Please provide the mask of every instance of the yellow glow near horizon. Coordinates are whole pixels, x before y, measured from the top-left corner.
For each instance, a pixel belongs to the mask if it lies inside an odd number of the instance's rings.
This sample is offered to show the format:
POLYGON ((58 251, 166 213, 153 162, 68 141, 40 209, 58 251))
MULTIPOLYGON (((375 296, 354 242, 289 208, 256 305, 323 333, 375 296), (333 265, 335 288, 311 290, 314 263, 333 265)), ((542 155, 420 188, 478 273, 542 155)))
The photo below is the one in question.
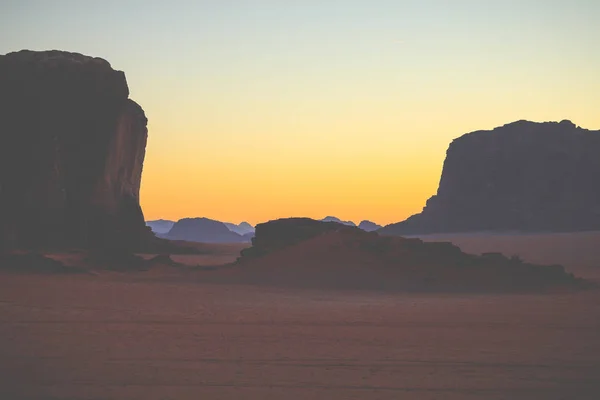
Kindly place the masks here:
MULTIPOLYGON (((460 102, 452 109, 449 102, 444 113, 438 113, 438 119, 428 118, 424 107, 413 106, 410 116, 406 110, 395 118, 384 102, 359 115, 353 110, 326 118, 320 115, 302 119, 302 123, 296 123, 281 109, 262 110, 265 115, 274 114, 269 121, 242 120, 237 124, 199 123, 195 126, 182 127, 178 135, 186 139, 180 143, 166 142, 161 146, 160 139, 152 137, 153 130, 168 129, 151 123, 147 160, 145 164, 141 198, 146 219, 178 219, 183 217, 204 216, 224 221, 256 223, 283 217, 300 216, 319 218, 329 215, 357 222, 366 219, 382 224, 397 222, 421 210, 427 199, 436 192, 447 147, 453 138, 477 129, 488 129, 519 119, 513 108, 525 108, 524 104, 508 104, 508 100, 503 104, 497 101, 495 110, 471 101, 468 107, 473 114, 466 118, 461 111, 465 103, 460 102), (227 135, 236 137, 234 144, 227 139, 227 135), (243 131, 245 135, 235 135, 235 131, 243 131), (201 134, 210 130, 210 135, 201 134)), ((524 118, 541 121, 562 119, 553 117, 558 112, 541 107, 537 110, 529 107, 524 118)), ((592 115, 592 110, 581 108, 573 121, 585 127, 585 115, 592 115)), ((587 119, 587 126, 600 126, 600 119, 587 119)))

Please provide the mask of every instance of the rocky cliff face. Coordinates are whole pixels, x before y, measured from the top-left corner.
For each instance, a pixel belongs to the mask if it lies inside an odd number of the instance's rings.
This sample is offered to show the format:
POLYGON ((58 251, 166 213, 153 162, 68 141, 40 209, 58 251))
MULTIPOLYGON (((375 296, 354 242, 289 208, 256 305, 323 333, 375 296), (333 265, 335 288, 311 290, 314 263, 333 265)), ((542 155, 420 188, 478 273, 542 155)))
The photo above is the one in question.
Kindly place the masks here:
POLYGON ((25 50, 0 56, 0 237, 2 245, 22 247, 63 245, 89 246, 122 245, 133 244, 148 235, 139 201, 140 184, 147 137, 147 120, 141 107, 129 98, 129 92, 124 73, 112 69, 107 61, 78 54, 59 51, 34 52, 25 50))
POLYGON ((576 126, 569 121, 541 123, 519 121, 488 131, 478 131, 461 136, 449 145, 437 194, 430 198, 421 213, 413 216, 402 222, 384 227, 379 232, 385 234, 411 234, 478 231, 575 231, 600 229, 600 186, 597 181, 600 176, 600 131, 590 131, 576 126))

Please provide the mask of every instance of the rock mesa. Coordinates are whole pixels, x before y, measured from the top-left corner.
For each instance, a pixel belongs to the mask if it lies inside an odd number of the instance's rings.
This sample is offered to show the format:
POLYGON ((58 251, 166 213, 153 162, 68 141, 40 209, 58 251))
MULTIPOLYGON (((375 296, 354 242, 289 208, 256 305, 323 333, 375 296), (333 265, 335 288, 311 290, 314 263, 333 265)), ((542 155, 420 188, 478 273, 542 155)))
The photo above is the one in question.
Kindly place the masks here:
POLYGON ((523 262, 516 257, 510 259, 498 253, 490 253, 479 256, 464 253, 458 247, 446 242, 425 242, 419 239, 387 236, 332 222, 324 222, 303 218, 289 218, 256 225, 256 235, 252 240, 252 247, 243 250, 237 264, 239 268, 238 275, 245 274, 244 279, 248 282, 297 286, 360 289, 455 292, 460 291, 535 291, 558 287, 573 288, 585 287, 588 283, 572 276, 561 266, 540 266, 523 262))
POLYGON ((539 123, 520 121, 487 131, 472 132, 455 139, 448 148, 437 193, 428 200, 422 212, 413 216, 402 222, 384 227, 379 232, 383 234, 416 234, 479 231, 579 231, 600 229, 600 187, 597 182, 600 174, 600 132, 583 129, 566 120, 559 123, 553 122, 539 123))
POLYGON ((146 227, 139 201, 140 185, 147 138, 147 120, 142 108, 130 98, 125 73, 113 69, 106 60, 60 51, 22 51, 0 55, 0 243, 6 247, 57 246, 63 245, 84 247, 134 244, 151 233, 146 227))

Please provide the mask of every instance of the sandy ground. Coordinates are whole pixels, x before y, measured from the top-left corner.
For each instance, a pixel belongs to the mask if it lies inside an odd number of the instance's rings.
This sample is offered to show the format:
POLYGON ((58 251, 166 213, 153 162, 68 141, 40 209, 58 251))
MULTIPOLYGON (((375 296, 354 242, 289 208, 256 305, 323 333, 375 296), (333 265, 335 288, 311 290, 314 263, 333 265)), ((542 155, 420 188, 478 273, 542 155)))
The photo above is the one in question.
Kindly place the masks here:
MULTIPOLYGON (((400 294, 282 289, 236 285, 212 285, 180 277, 161 280, 162 271, 129 274, 104 272, 93 275, 52 275, 0 274, 0 399, 428 399, 600 399, 600 291, 543 295, 458 295, 400 294)), ((577 254, 569 260, 575 274, 597 279, 594 254, 577 254)), ((537 257, 551 244, 555 255, 565 257, 574 244, 565 240, 540 242, 537 257)), ((511 249, 523 245, 534 256, 532 248, 515 239, 511 249)))
POLYGON ((426 241, 449 241, 460 247, 464 252, 475 254, 487 252, 502 252, 507 256, 518 255, 523 259, 529 262, 541 264, 560 264, 565 266, 569 271, 586 278, 595 280, 600 282, 600 232, 583 232, 579 233, 528 234, 522 235, 482 234, 464 234, 424 235, 419 237, 426 241))

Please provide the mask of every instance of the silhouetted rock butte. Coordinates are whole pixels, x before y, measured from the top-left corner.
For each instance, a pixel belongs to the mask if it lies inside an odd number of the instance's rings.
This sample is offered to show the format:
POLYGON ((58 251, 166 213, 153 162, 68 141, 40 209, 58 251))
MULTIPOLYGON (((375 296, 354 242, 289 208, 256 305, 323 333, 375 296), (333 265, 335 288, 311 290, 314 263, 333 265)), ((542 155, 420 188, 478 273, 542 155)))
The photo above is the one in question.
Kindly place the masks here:
POLYGON ((0 56, 0 242, 6 247, 58 246, 130 246, 152 235, 146 228, 139 200, 139 193, 147 136, 147 119, 141 107, 128 97, 129 92, 124 72, 113 70, 107 60, 61 51, 32 51, 24 50, 0 56))
POLYGON ((600 131, 590 131, 576 126, 569 121, 539 123, 519 121, 488 131, 478 131, 464 135, 453 141, 448 149, 437 194, 428 200, 422 212, 413 216, 402 222, 389 225, 378 231, 382 234, 414 234, 485 231, 579 231, 600 229, 600 186, 597 181, 600 173, 600 131))
POLYGON ((195 242, 214 243, 230 243, 247 242, 246 238, 228 229, 224 223, 206 218, 185 218, 176 222, 168 233, 164 237, 171 240, 182 240, 195 242))
POLYGON ((585 287, 588 283, 565 272, 563 266, 541 266, 525 263, 518 259, 509 259, 500 254, 471 255, 464 253, 451 243, 424 242, 419 239, 386 236, 335 223, 327 223, 304 218, 293 218, 273 221, 257 225, 252 247, 243 250, 237 264, 247 281, 306 286, 320 286, 363 289, 447 291, 525 291, 558 287, 585 287))

